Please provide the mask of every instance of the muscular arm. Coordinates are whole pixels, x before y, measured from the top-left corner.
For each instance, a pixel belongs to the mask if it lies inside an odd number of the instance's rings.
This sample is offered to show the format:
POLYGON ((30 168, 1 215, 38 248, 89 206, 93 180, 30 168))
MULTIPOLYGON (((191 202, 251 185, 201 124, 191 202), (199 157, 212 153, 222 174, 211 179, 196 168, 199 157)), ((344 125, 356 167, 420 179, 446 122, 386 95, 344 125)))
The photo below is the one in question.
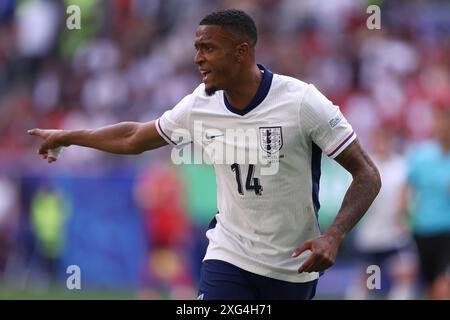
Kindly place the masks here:
POLYGON ((155 126, 155 121, 145 123, 129 122, 123 122, 95 129, 79 130, 55 130, 33 129, 28 131, 29 134, 41 137, 43 140, 38 152, 46 158, 49 150, 64 146, 75 145, 92 148, 110 153, 121 154, 137 154, 166 145, 167 143, 158 133, 155 126))
POLYGON ((342 205, 335 219, 330 227, 326 230, 325 234, 336 238, 340 243, 345 236, 364 215, 376 197, 381 187, 381 179, 377 168, 367 154, 361 147, 358 141, 356 140, 337 157, 336 161, 349 172, 352 174, 353 180, 345 195, 342 205))
POLYGON ((345 195, 342 205, 335 219, 331 225, 322 236, 305 242, 297 249, 293 252, 293 257, 297 257, 305 250, 311 250, 311 254, 298 270, 298 272, 307 272, 322 271, 328 268, 334 264, 340 244, 346 235, 362 217, 370 206, 377 195, 381 187, 381 181, 379 173, 375 165, 366 153, 361 147, 357 139, 340 154, 335 160, 348 171, 352 174, 353 180, 345 195))

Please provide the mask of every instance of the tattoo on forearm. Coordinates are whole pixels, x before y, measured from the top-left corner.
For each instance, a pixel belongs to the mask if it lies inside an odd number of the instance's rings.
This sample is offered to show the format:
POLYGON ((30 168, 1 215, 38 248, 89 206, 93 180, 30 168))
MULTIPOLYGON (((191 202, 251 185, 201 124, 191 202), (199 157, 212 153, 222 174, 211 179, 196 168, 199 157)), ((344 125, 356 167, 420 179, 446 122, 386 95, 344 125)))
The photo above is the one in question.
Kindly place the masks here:
POLYGON ((344 198, 341 208, 332 225, 337 231, 343 235, 347 234, 362 217, 366 212, 376 197, 381 187, 379 174, 377 168, 367 154, 362 150, 357 140, 337 161, 353 175, 353 180, 344 198))

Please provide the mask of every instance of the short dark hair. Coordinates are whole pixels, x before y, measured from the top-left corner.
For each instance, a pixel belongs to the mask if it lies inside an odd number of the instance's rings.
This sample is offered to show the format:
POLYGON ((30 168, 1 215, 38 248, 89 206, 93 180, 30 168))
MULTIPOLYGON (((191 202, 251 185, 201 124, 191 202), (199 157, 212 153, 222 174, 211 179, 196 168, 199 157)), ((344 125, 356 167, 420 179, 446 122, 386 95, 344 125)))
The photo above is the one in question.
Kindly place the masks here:
POLYGON ((204 17, 200 22, 199 25, 213 25, 222 26, 226 28, 226 30, 243 40, 247 41, 250 45, 254 47, 257 42, 257 33, 256 26, 252 18, 248 14, 241 10, 235 9, 226 9, 213 12, 204 17))

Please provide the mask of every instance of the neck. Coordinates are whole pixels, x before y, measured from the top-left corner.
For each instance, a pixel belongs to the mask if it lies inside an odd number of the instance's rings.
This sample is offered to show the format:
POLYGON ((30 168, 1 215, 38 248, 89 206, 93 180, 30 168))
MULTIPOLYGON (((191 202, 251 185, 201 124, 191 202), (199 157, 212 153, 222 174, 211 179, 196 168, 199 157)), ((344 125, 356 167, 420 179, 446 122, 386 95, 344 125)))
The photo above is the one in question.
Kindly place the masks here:
POLYGON ((258 89, 262 80, 263 75, 256 64, 253 64, 250 70, 247 69, 239 74, 231 86, 225 90, 225 94, 227 98, 231 105, 237 109, 241 110, 245 109, 255 96, 258 89))

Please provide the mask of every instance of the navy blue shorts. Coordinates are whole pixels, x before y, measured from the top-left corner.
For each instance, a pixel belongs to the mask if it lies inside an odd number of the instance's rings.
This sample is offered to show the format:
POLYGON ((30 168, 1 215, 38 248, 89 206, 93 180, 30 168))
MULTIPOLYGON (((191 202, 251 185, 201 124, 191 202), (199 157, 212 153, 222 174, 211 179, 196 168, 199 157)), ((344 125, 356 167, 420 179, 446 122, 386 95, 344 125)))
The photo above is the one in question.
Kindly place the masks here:
POLYGON ((198 295, 198 299, 209 300, 309 300, 314 297, 318 280, 302 283, 295 283, 283 281, 255 274, 244 270, 224 261, 216 260, 205 260, 202 265, 200 285, 198 295))

